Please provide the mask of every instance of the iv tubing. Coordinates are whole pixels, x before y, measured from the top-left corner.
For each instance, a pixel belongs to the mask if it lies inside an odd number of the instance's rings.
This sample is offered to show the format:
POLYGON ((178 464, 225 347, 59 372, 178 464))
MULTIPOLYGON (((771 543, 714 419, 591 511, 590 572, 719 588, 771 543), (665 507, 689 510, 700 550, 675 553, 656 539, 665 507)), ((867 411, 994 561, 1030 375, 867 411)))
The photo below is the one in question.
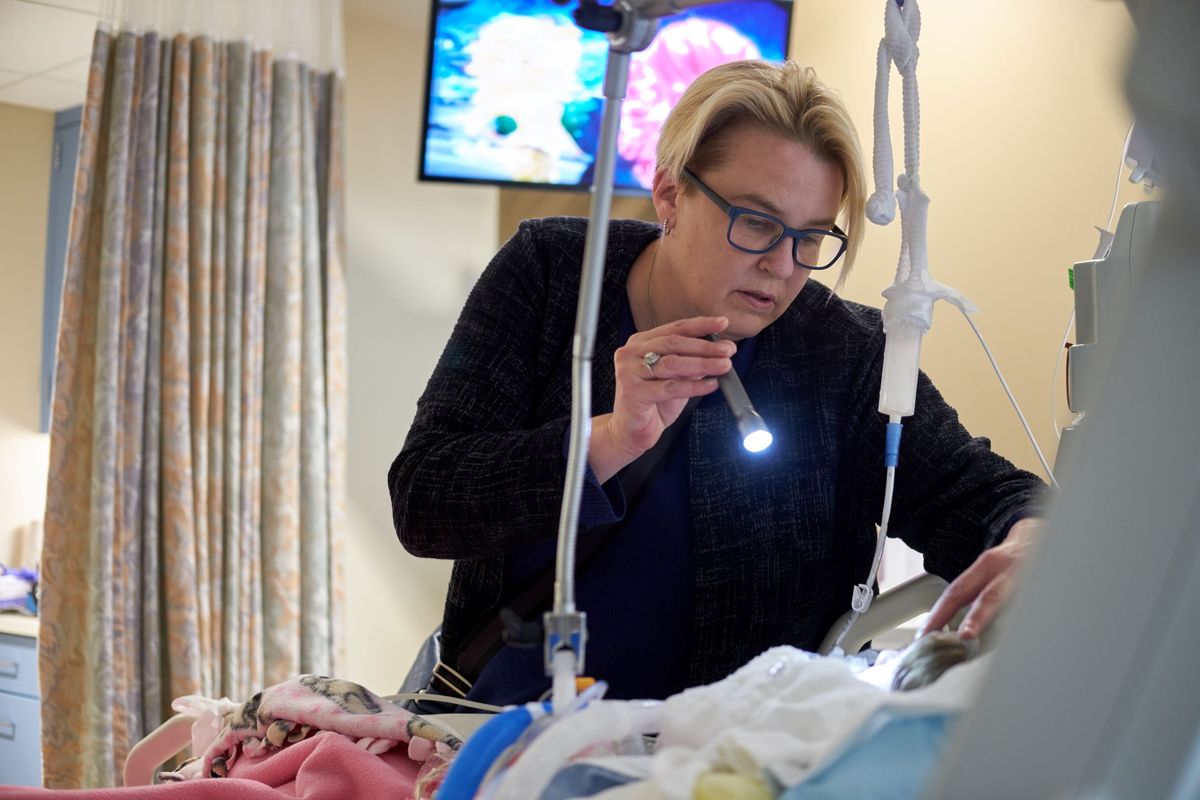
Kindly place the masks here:
MULTIPOLYGON (((885 467, 885 490, 879 530, 871 567, 866 581, 855 586, 853 590, 850 614, 833 643, 831 650, 839 648, 842 642, 861 614, 868 609, 873 598, 873 588, 885 545, 892 507, 894 490, 895 472, 898 463, 899 449, 902 427, 900 414, 894 414, 889 416, 885 439, 884 463, 885 467)), ((820 655, 829 655, 828 651, 820 655)))
POLYGON ((404 692, 390 695, 384 699, 397 702, 413 701, 418 703, 423 702, 441 703, 491 713, 499 713, 505 710, 504 707, 440 694, 423 692, 404 692))
POLYGON ((983 347, 986 354, 1020 421, 1051 484, 1056 490, 1059 488, 1052 471, 1014 395, 1003 376, 999 366, 979 330, 970 316, 964 312, 964 316, 983 347))

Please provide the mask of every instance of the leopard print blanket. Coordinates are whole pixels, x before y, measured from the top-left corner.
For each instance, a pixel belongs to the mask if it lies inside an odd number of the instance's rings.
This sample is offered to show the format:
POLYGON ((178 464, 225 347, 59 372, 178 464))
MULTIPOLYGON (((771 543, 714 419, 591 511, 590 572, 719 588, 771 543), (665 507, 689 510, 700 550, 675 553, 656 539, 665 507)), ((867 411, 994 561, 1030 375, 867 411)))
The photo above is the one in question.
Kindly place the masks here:
POLYGON ((359 684, 324 676, 301 675, 259 692, 224 717, 225 725, 217 739, 207 750, 173 772, 159 773, 159 780, 169 782, 208 777, 225 777, 238 757, 260 758, 320 731, 333 731, 353 738, 360 747, 374 754, 383 753, 400 744, 407 744, 410 758, 422 763, 437 750, 448 756, 460 749, 463 743, 443 728, 374 694, 359 684))

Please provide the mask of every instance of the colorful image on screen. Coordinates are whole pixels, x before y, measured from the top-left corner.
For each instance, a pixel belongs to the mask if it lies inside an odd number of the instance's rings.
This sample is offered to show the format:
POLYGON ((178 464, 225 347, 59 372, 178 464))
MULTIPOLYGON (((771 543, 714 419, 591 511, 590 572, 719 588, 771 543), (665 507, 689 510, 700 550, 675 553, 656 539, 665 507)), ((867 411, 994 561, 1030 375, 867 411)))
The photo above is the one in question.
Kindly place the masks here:
MULTIPOLYGON (((421 170, 421 179, 583 188, 590 185, 601 120, 608 41, 604 34, 581 29, 572 18, 575 2, 563 7, 548 0, 439 0, 433 6, 421 170)), ((742 0, 715 5, 697 6, 661 20, 652 45, 631 57, 626 97, 623 103, 614 183, 619 191, 647 191, 653 178, 655 145, 668 111, 695 77, 715 65, 753 57, 781 62, 786 56, 792 3, 763 0, 742 0)))

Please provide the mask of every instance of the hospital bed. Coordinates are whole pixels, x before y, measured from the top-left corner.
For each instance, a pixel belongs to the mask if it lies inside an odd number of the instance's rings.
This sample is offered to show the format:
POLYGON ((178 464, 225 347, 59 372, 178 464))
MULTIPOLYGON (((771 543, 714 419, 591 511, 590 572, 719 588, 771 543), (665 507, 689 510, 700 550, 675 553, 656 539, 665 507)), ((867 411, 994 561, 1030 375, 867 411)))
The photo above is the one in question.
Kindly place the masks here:
MULTIPOLYGON (((855 621, 842 641, 845 652, 857 652, 874 639, 891 632, 929 609, 947 585, 943 579, 925 573, 879 595, 868 610, 855 621)), ((180 713, 171 717, 137 743, 130 751, 125 761, 123 776, 125 786, 150 785, 161 766, 190 747, 192 727, 198 716, 190 713, 180 713)), ((493 717, 491 713, 466 712, 422 716, 449 730, 465 742, 483 722, 493 717)), ((822 644, 822 650, 828 649, 848 618, 848 612, 834 624, 822 644)), ((386 697, 400 703, 411 695, 402 694, 386 697)))

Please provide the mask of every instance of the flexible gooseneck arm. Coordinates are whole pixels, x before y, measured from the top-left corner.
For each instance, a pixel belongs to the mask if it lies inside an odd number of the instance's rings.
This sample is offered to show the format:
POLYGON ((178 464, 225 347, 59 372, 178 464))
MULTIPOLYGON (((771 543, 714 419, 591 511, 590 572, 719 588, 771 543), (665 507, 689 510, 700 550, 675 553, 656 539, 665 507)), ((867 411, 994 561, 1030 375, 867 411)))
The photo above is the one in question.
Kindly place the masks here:
POLYGON ((718 0, 618 0, 610 6, 603 6, 593 0, 583 0, 574 15, 581 25, 605 32, 611 40, 604 86, 605 105, 602 118, 573 343, 572 412, 566 475, 557 542, 556 575, 553 609, 544 616, 545 636, 544 660, 547 674, 552 677, 554 711, 567 707, 574 696, 574 676, 583 671, 586 639, 586 616, 576 609, 574 587, 576 541, 591 427, 591 375, 611 205, 617 136, 631 53, 645 49, 653 39, 658 17, 668 15, 687 7, 712 3, 718 0))

